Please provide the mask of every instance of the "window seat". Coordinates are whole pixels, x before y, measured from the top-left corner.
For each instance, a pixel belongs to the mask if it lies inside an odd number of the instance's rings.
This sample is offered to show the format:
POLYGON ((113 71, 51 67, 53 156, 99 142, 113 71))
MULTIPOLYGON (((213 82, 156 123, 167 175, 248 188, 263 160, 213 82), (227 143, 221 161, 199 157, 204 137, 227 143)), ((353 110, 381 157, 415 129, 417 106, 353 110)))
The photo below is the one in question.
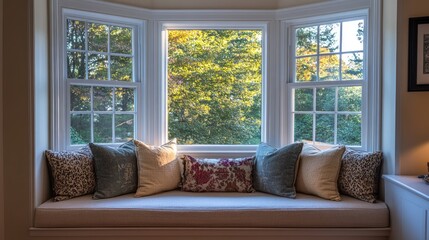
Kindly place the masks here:
POLYGON ((342 196, 342 201, 337 202, 326 200, 313 196, 298 193, 296 199, 289 199, 259 192, 251 193, 194 193, 178 191, 172 191, 150 196, 137 198, 130 194, 108 199, 98 200, 92 200, 90 195, 59 202, 47 201, 35 209, 35 228, 97 228, 120 227, 150 227, 227 228, 389 228, 389 212, 385 202, 368 203, 346 196, 342 196))

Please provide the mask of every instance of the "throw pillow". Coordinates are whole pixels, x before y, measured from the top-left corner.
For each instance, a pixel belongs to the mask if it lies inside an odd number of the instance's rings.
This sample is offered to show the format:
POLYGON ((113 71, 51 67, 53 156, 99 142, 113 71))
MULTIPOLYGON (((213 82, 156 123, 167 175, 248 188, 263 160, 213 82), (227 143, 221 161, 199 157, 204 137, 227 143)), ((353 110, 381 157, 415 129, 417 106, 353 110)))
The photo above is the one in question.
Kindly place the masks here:
POLYGON ((182 158, 184 165, 184 180, 182 186, 182 191, 201 192, 254 192, 252 184, 253 157, 229 159, 196 159, 185 154, 182 158))
POLYGON ((380 172, 382 163, 382 159, 383 157, 381 152, 376 152, 372 153, 352 150, 347 148, 347 149, 343 156, 338 184, 340 192, 353 197, 367 202, 374 203, 378 197, 380 172))
POLYGON ((60 201, 92 193, 95 187, 95 181, 93 161, 91 151, 87 146, 77 151, 60 151, 60 152, 48 150, 45 151, 45 155, 47 159, 53 193, 54 197, 54 201, 60 201))
POLYGON ((279 149, 270 146, 262 142, 257 148, 253 181, 254 179, 254 187, 256 190, 281 196, 292 198, 296 197, 295 185, 294 187, 296 177, 299 157, 304 143, 294 143, 279 149))
POLYGON ((96 188, 92 199, 101 199, 113 197, 133 192, 135 192, 137 187, 137 163, 135 151, 135 146, 133 141, 129 141, 116 148, 117 149, 110 147, 92 143, 89 144, 94 158, 94 163, 96 178, 96 188))
POLYGON ((138 140, 134 140, 136 147, 136 151, 138 167, 138 188, 135 195, 138 197, 150 195, 161 192, 172 190, 178 187, 181 180, 181 175, 179 162, 176 158, 176 139, 175 139, 161 146, 154 146, 148 145, 138 140))
POLYGON ((305 144, 302 151, 296 184, 296 188, 297 192, 314 195, 330 200, 338 201, 341 200, 337 185, 339 173, 341 165, 341 159, 345 150, 345 146, 338 146, 328 149, 322 151, 311 145, 305 144))

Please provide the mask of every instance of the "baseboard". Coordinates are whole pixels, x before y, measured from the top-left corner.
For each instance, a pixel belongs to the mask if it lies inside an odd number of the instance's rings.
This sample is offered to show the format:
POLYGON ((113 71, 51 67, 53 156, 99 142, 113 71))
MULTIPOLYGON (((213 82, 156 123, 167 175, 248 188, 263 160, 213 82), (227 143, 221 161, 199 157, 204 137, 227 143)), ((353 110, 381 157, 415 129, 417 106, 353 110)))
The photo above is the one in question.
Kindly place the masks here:
POLYGON ((331 240, 342 239, 355 240, 361 239, 370 240, 388 240, 391 228, 172 228, 153 228, 30 228, 30 235, 37 237, 45 237, 42 239, 59 239, 62 237, 67 237, 67 239, 81 239, 85 237, 91 237, 91 239, 101 239, 105 240, 110 239, 134 239, 144 237, 147 239, 173 239, 177 240, 184 239, 244 239, 261 239, 266 240, 285 239, 308 240, 306 239, 331 240))

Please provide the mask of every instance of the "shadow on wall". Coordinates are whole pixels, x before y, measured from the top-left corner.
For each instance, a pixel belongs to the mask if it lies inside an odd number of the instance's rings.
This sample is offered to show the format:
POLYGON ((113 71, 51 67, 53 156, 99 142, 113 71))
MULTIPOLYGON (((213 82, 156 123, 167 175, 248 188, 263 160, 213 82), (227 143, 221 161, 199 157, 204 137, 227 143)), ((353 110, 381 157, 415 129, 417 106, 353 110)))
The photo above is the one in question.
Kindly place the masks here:
POLYGON ((412 169, 419 169, 419 172, 405 172, 400 174, 403 174, 408 175, 412 174, 413 175, 428 174, 429 170, 428 168, 429 168, 428 164, 429 160, 428 155, 429 157, 429 141, 425 143, 417 146, 402 154, 401 154, 400 158, 403 159, 413 159, 412 163, 411 161, 410 161, 405 164, 413 164, 412 169))

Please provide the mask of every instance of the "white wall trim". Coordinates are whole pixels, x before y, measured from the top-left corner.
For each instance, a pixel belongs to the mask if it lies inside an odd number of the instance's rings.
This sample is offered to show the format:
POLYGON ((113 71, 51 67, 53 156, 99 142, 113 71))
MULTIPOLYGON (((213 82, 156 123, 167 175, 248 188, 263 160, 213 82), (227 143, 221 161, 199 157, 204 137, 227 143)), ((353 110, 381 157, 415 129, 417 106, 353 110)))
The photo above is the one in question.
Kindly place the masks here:
POLYGON ((325 239, 340 240, 347 238, 352 239, 363 239, 367 238, 376 239, 385 239, 389 236, 390 228, 306 228, 302 229, 298 228, 115 228, 81 228, 69 229, 53 228, 49 229, 37 228, 30 228, 30 235, 40 237, 58 237, 62 236, 75 237, 149 237, 162 239, 163 237, 167 239, 171 238, 178 239, 192 239, 208 237, 212 238, 243 239, 283 239, 290 237, 294 239, 298 238, 304 240, 319 238, 325 239))
POLYGON ((368 118, 369 122, 368 129, 367 143, 369 151, 373 151, 380 150, 381 146, 381 138, 382 134, 381 125, 381 114, 382 110, 381 105, 382 94, 381 93, 381 56, 382 52, 381 37, 382 39, 381 33, 382 25, 381 21, 382 17, 382 4, 381 0, 371 0, 370 2, 371 6, 369 7, 368 22, 370 27, 367 32, 371 36, 368 40, 368 51, 372 53, 370 55, 369 53, 367 66, 373 66, 370 68, 368 67, 368 77, 373 80, 368 83, 368 98, 371 104, 370 110, 368 118))
POLYGON ((0 3, 0 240, 4 240, 5 235, 4 222, 4 174, 3 143, 3 0, 1 0, 0 3))
POLYGON ((365 8, 369 8, 374 1, 380 1, 378 0, 355 0, 351 1, 347 0, 334 0, 332 1, 302 6, 277 10, 276 11, 276 19, 281 20, 287 20, 305 18, 307 19, 315 16, 332 15, 339 13, 348 12, 365 8))
MULTIPOLYGON (((158 145, 166 142, 168 137, 167 104, 167 59, 166 46, 168 41, 165 30, 172 29, 258 29, 263 32, 262 49, 263 49, 262 60, 262 117, 263 119, 261 129, 262 137, 262 141, 267 142, 272 142, 266 137, 267 123, 267 111, 274 112, 269 109, 278 106, 274 104, 268 105, 268 96, 272 96, 276 88, 270 86, 276 83, 276 73, 269 74, 274 77, 268 83, 269 66, 273 66, 276 64, 268 64, 269 61, 275 62, 276 52, 269 53, 267 39, 270 39, 274 29, 268 27, 271 22, 265 21, 232 21, 228 19, 221 21, 158 21, 157 30, 153 35, 161 38, 155 41, 157 50, 161 57, 154 62, 160 64, 154 69, 158 69, 158 77, 159 81, 156 81, 157 87, 161 91, 153 91, 147 94, 153 94, 158 95, 154 104, 152 104, 154 112, 150 113, 151 116, 156 116, 160 120, 154 123, 151 128, 158 129, 157 135, 152 137, 158 145)), ((179 145, 178 150, 183 153, 194 154, 207 153, 214 156, 222 157, 226 157, 227 153, 238 156, 249 156, 256 151, 257 145, 179 145)))
POLYGON ((48 19, 49 17, 48 0, 38 0, 37 4, 33 4, 32 8, 33 14, 32 28, 33 32, 33 39, 31 48, 32 52, 32 62, 33 72, 31 88, 32 92, 32 104, 33 130, 33 149, 31 161, 33 171, 31 172, 32 188, 34 188, 32 196, 32 202, 37 206, 46 200, 50 196, 49 189, 44 186, 49 185, 48 172, 43 151, 50 147, 50 115, 45 113, 50 111, 50 100, 49 62, 49 53, 50 49, 49 42, 49 26, 48 19))

